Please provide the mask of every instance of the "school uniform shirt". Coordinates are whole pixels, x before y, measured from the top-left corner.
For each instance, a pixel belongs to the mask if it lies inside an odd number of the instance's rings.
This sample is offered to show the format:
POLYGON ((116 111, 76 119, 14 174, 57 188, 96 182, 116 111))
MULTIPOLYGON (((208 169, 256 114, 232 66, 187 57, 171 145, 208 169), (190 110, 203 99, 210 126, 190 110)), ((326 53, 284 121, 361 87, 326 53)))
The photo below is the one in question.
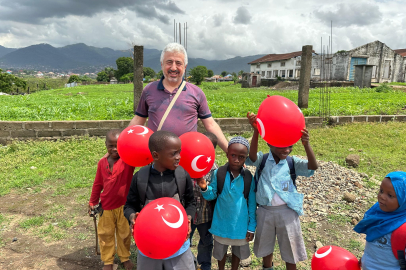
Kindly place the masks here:
POLYGON ((98 204, 100 199, 102 206, 103 210, 112 210, 124 205, 126 201, 134 171, 135 168, 126 164, 120 158, 114 163, 112 172, 110 169, 108 161, 106 156, 98 162, 98 166, 95 178, 90 199, 89 204, 93 206, 98 204))
MULTIPOLYGON (((298 215, 303 215, 303 199, 304 195, 297 192, 290 175, 290 170, 286 159, 280 160, 277 165, 271 152, 269 154, 257 185, 256 200, 259 205, 270 206, 277 206, 285 203, 292 209, 298 213, 298 215)), ((309 177, 314 174, 314 170, 308 170, 308 162, 309 161, 292 156, 294 164, 296 175, 301 176, 309 177)), ((256 174, 258 173, 258 170, 263 158, 263 152, 257 152, 257 160, 253 163, 248 157, 245 164, 249 166, 256 166, 257 169, 256 174)))
POLYGON ((202 191, 203 197, 207 200, 213 200, 217 198, 214 210, 212 224, 209 231, 214 235, 231 239, 245 239, 247 231, 254 233, 256 228, 256 203, 254 190, 255 184, 253 180, 251 183, 248 199, 248 205, 246 200, 244 197, 244 170, 242 169, 240 174, 235 179, 227 169, 227 171, 222 192, 217 196, 217 169, 213 174, 211 182, 205 191, 202 191))
POLYGON ((392 251, 391 244, 391 232, 370 242, 367 241, 365 246, 364 253, 361 260, 362 264, 362 270, 381 270, 383 269, 388 270, 399 270, 400 268, 399 263, 392 251))

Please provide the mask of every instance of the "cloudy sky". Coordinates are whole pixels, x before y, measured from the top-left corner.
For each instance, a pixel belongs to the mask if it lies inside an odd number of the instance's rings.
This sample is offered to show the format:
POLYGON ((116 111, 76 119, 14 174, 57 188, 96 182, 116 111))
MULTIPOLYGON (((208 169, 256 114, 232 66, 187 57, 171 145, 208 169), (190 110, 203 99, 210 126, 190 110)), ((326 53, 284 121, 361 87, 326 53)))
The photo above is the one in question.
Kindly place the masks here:
POLYGON ((188 22, 188 52, 190 56, 211 59, 224 59, 236 56, 244 56, 257 54, 284 53, 301 50, 302 45, 312 45, 316 51, 320 51, 320 38, 327 44, 330 33, 330 21, 333 20, 333 50, 347 50, 379 39, 393 49, 406 48, 406 0, 344 0, 332 1, 310 0, 177 0, 12 0, 0 0, 0 45, 7 47, 22 47, 40 43, 48 43, 56 47, 79 43, 100 47, 109 47, 115 49, 128 49, 133 44, 143 45, 147 48, 162 49, 166 43, 173 41, 173 20, 183 23, 188 22))

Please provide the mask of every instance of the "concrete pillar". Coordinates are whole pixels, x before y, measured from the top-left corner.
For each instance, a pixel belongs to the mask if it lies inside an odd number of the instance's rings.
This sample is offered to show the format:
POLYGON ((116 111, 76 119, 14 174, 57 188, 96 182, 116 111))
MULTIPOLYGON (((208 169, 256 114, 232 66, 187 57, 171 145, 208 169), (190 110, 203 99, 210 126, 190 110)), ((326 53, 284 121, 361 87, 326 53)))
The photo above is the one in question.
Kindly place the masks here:
POLYGON ((306 45, 302 47, 301 66, 300 76, 299 80, 298 103, 299 108, 308 108, 309 91, 311 74, 312 58, 312 45, 306 45))
POLYGON ((134 87, 134 107, 133 109, 135 114, 143 89, 143 46, 136 46, 138 45, 134 46, 134 77, 133 81, 134 87))

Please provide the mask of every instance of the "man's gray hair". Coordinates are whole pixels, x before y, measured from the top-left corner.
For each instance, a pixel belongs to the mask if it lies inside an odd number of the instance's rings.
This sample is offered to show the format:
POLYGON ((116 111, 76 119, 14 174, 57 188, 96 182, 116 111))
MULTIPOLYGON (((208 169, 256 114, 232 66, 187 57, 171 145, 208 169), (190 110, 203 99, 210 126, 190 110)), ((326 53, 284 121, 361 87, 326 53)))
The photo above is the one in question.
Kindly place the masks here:
POLYGON ((170 43, 166 45, 161 54, 160 61, 161 65, 163 63, 164 55, 167 52, 174 53, 174 52, 178 53, 182 53, 184 56, 184 63, 185 67, 188 63, 188 60, 187 53, 185 49, 181 44, 177 43, 170 43))

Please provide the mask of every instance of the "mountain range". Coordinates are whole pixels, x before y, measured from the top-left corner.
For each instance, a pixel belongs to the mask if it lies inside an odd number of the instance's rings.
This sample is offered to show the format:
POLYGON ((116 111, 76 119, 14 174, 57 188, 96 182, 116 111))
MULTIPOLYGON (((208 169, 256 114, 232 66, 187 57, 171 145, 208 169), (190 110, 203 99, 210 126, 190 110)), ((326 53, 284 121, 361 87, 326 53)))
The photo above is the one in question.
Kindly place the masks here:
MULTIPOLYGON (((44 72, 48 71, 59 72, 73 72, 77 73, 94 72, 98 72, 108 66, 116 68, 116 59, 120 57, 127 57, 131 56, 130 50, 114 50, 110 48, 99 48, 81 43, 56 48, 48 44, 37 44, 22 48, 7 48, 0 45, 0 68, 5 69, 11 68, 37 70, 44 72)), ((189 58, 188 69, 201 65, 205 66, 209 69, 213 70, 214 74, 219 74, 223 71, 232 72, 237 72, 241 70, 249 71, 249 67, 248 63, 265 55, 254 55, 252 56, 240 57, 240 56, 224 60, 208 60, 201 58, 189 58)), ((154 49, 150 49, 144 48, 144 67, 149 67, 155 70, 156 72, 160 70, 160 59, 161 51, 154 49)))

